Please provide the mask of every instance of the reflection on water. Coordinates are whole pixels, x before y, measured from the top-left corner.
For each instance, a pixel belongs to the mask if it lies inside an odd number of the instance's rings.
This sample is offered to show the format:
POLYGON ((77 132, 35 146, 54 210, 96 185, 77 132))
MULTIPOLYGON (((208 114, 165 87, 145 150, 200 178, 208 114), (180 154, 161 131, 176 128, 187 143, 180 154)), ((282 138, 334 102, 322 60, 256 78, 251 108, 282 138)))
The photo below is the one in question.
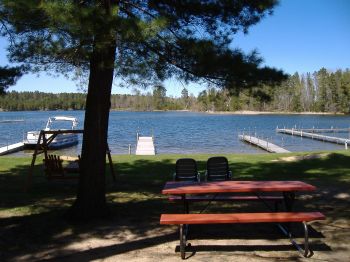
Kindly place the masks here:
MULTIPOLYGON (((129 145, 131 145, 131 152, 135 153, 136 137, 137 130, 143 135, 154 135, 157 153, 165 154, 170 153, 216 153, 262 153, 263 151, 240 141, 237 136, 242 133, 256 135, 291 151, 339 150, 344 149, 344 145, 338 145, 309 139, 281 134, 275 132, 275 127, 320 128, 348 128, 350 124, 350 116, 289 115, 213 115, 201 113, 179 112, 110 112, 109 136, 108 141, 112 154, 127 154, 129 145)), ((49 116, 75 116, 79 120, 78 129, 83 129, 84 111, 50 111, 40 112, 24 111, 22 112, 0 112, 0 120, 23 119, 22 122, 0 123, 0 146, 4 146, 21 141, 27 131, 43 129, 49 116)), ((60 154, 75 155, 80 154, 82 136, 78 145, 67 149, 60 150, 60 154)), ((349 138, 349 133, 326 134, 327 135, 349 138)), ((17 153, 15 155, 32 154, 32 150, 17 153)))

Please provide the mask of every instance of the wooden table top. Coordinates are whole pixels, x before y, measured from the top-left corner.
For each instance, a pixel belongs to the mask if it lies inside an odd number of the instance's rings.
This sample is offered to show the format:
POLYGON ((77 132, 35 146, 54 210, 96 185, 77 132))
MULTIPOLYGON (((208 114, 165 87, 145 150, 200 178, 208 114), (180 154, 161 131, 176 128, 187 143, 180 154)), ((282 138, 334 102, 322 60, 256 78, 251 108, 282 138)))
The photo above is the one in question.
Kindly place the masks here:
POLYGON ((306 191, 312 191, 316 190, 316 187, 301 181, 226 181, 204 182, 179 182, 171 181, 166 183, 162 191, 162 194, 170 194, 174 195, 181 194, 195 194, 218 193, 228 193, 259 192, 283 192, 306 191))

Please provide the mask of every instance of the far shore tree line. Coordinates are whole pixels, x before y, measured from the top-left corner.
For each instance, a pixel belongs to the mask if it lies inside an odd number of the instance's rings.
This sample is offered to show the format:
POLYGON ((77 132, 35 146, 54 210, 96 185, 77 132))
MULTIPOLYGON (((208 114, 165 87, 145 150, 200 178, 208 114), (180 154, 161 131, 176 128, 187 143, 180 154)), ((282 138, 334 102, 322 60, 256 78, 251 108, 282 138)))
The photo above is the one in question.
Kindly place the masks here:
MULTIPOLYGON (((115 94, 111 96, 111 109, 118 110, 152 111, 155 110, 180 110, 203 111, 231 111, 244 110, 267 111, 304 112, 333 112, 350 113, 350 71, 349 69, 332 72, 323 68, 316 72, 303 74, 296 73, 288 77, 288 79, 277 86, 273 87, 266 85, 262 88, 256 88, 246 89, 233 94, 226 90, 220 90, 213 88, 209 88, 199 93, 197 97, 193 96, 185 87, 179 97, 170 97, 166 96, 166 89, 160 85, 154 87, 152 92, 148 92, 144 95, 138 90, 134 91, 134 95, 123 95, 115 94)), ((38 92, 19 92, 13 91, 0 98, 0 109, 8 111, 33 110, 85 110, 86 93, 63 93, 57 94, 38 92)))

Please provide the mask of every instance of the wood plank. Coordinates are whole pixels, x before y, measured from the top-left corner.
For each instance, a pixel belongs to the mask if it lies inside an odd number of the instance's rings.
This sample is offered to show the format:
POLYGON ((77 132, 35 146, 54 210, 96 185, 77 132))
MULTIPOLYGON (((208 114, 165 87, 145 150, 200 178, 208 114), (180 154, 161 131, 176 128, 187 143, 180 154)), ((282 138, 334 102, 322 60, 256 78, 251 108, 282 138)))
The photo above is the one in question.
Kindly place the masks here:
MULTIPOLYGON (((210 201, 257 201, 261 200, 268 201, 280 201, 284 199, 282 196, 218 196, 212 195, 206 196, 198 195, 200 196, 194 195, 196 196, 187 196, 185 197, 187 201, 193 202, 210 201)), ((183 200, 181 196, 171 196, 167 199, 170 201, 181 201, 183 200)))
POLYGON ((306 191, 313 191, 317 188, 301 181, 226 181, 204 182, 182 182, 170 181, 165 184, 162 194, 170 194, 174 195, 179 194, 195 194, 218 193, 232 193, 255 192, 283 192, 306 191))
POLYGON ((71 130, 42 130, 40 131, 44 133, 42 134, 57 134, 55 135, 60 134, 80 134, 84 133, 84 130, 73 130, 69 129, 71 130))
POLYGON ((24 148, 24 144, 23 142, 19 142, 17 143, 8 145, 0 148, 0 155, 4 155, 20 151, 21 150, 24 148))
POLYGON ((270 212, 268 213, 239 213, 217 214, 162 214, 160 220, 160 224, 215 224, 238 223, 269 223, 276 222, 274 223, 293 222, 305 222, 317 220, 324 220, 325 216, 319 212, 270 212))

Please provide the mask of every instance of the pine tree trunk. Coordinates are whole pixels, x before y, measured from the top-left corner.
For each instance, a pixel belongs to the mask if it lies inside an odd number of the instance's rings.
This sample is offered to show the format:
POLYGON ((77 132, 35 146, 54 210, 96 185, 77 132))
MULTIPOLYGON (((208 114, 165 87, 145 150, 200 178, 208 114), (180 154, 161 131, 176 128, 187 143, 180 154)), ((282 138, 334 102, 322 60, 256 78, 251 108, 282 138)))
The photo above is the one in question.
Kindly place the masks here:
POLYGON ((83 141, 80 168, 80 176, 76 201, 67 213, 67 218, 73 221, 81 221, 104 217, 110 213, 106 201, 105 192, 105 170, 107 142, 108 124, 110 105, 110 100, 113 77, 116 47, 115 37, 108 32, 104 33, 103 32, 96 36, 92 57, 90 61, 90 72, 85 114, 83 141))

